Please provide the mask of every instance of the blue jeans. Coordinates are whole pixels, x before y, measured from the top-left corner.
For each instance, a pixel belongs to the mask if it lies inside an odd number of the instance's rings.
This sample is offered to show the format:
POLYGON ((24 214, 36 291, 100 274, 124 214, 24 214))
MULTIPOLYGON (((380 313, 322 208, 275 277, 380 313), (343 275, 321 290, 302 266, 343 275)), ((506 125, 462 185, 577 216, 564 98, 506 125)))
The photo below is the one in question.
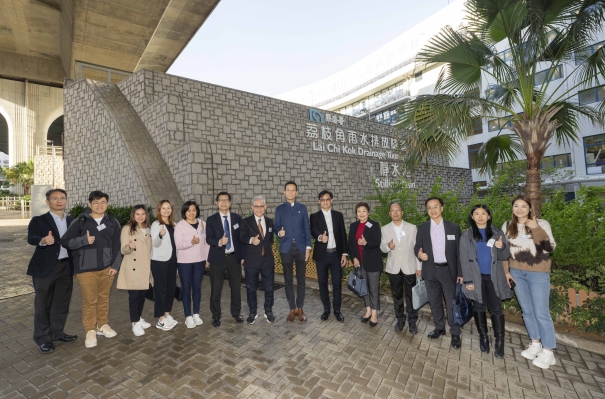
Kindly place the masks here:
POLYGON ((200 314, 201 290, 201 286, 205 268, 206 261, 191 263, 177 263, 178 270, 182 286, 182 300, 185 317, 192 316, 191 306, 191 302, 193 302, 193 314, 200 314))
POLYGON ((549 311, 550 281, 550 274, 546 272, 533 272, 510 268, 510 273, 517 283, 514 289, 517 299, 521 307, 524 322, 530 339, 535 340, 540 340, 544 348, 552 350, 556 348, 556 340, 554 324, 549 311))

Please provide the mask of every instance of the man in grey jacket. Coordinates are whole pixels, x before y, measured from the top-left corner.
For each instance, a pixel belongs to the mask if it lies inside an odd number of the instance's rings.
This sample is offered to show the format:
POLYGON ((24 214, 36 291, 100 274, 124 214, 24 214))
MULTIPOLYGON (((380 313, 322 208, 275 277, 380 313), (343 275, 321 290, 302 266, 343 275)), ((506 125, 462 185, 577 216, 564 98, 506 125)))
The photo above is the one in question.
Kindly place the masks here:
POLYGON ((389 278, 397 322, 394 330, 401 332, 405 324, 407 308, 408 331, 412 334, 417 334, 418 330, 416 324, 418 315, 412 304, 412 287, 416 285, 416 278, 421 276, 422 262, 414 255, 414 248, 417 230, 416 226, 402 220, 403 213, 401 205, 396 202, 390 205, 389 214, 392 222, 382 227, 382 237, 380 247, 383 253, 388 253, 386 272, 389 278), (405 308, 404 305, 404 294, 405 296, 405 308))
POLYGON ((91 209, 83 213, 71 223, 67 231, 61 238, 61 245, 74 252, 74 272, 81 288, 82 300, 83 326, 86 332, 85 347, 90 348, 97 346, 97 335, 102 335, 108 338, 116 337, 117 333, 108 325, 109 297, 113 280, 119 269, 121 260, 120 243, 121 226, 117 220, 106 215, 109 198, 108 194, 98 191, 92 191, 89 196, 88 205, 91 209))

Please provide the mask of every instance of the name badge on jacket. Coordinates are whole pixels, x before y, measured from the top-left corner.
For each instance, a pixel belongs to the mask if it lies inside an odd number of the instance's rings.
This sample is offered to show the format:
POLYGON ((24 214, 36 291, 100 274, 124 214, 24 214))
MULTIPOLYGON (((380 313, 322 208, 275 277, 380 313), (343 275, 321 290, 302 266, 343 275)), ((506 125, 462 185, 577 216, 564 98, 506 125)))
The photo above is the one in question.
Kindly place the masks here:
POLYGON ((366 222, 366 227, 371 228, 372 227, 372 223, 370 222, 366 222))
POLYGON ((447 235, 447 240, 455 240, 455 235, 447 235))

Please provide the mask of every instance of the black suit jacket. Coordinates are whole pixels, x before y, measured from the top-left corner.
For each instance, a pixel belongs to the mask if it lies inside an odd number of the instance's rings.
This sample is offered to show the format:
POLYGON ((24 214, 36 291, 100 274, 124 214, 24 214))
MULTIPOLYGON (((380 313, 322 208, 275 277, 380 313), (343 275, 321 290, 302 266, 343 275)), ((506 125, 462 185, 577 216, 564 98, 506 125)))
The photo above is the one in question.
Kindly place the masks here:
POLYGON ((265 231, 263 232, 264 238, 259 245, 256 246, 250 243, 250 239, 259 235, 260 240, 260 232, 258 228, 256 216, 253 215, 243 219, 240 235, 240 240, 244 247, 244 267, 256 266, 261 260, 262 256, 262 248, 265 248, 264 256, 271 267, 274 267, 274 257, 272 249, 272 246, 274 234, 274 225, 273 220, 265 216, 265 231))
MULTIPOLYGON (((60 251, 60 238, 57 226, 50 212, 48 212, 42 215, 33 217, 30 222, 28 228, 28 243, 36 246, 35 252, 30 261, 26 275, 37 277, 44 277, 49 275, 52 271, 58 259, 60 251), (43 237, 47 236, 50 230, 56 242, 52 245, 42 246, 39 245, 43 237)), ((70 216, 66 216, 68 228, 74 219, 70 216)), ((70 255, 69 260, 72 275, 74 271, 72 258, 70 255)))
POLYGON ((381 227, 378 222, 370 219, 367 220, 372 226, 368 227, 367 223, 363 233, 363 236, 367 242, 366 246, 363 249, 363 256, 361 259, 359 252, 356 237, 356 233, 360 223, 359 221, 353 222, 350 226, 348 243, 349 247, 349 255, 352 260, 356 258, 362 260, 362 266, 365 271, 373 272, 382 271, 383 269, 382 252, 380 248, 381 238, 381 227))
MULTIPOLYGON (((219 211, 209 217, 206 222, 206 241, 209 246, 208 262, 210 265, 219 266, 224 262, 226 246, 219 247, 219 242, 222 238, 225 232, 223 226, 223 220, 219 211)), ((239 264, 243 258, 242 246, 240 239, 240 235, 242 224, 242 219, 240 215, 230 212, 231 225, 230 226, 231 244, 233 245, 236 258, 239 264)))
MULTIPOLYGON (((313 253, 313 260, 323 260, 325 256, 328 244, 317 240, 317 238, 325 232, 329 231, 323 211, 321 210, 310 215, 310 226, 311 234, 315 242, 313 253)), ((338 257, 341 257, 343 253, 347 253, 347 239, 343 215, 339 212, 332 209, 330 212, 331 214, 333 231, 338 257)))
MULTIPOLYGON (((446 244, 445 253, 451 278, 455 282, 457 277, 462 277, 459 255, 460 239, 461 234, 460 227, 456 224, 443 220, 445 233, 446 244), (454 236, 454 240, 447 239, 447 235, 454 236)), ((421 247, 428 256, 428 260, 423 262, 422 269, 422 276, 425 280, 434 279, 436 274, 435 270, 431 237, 430 232, 431 221, 419 225, 417 232, 414 250, 416 257, 421 247)))

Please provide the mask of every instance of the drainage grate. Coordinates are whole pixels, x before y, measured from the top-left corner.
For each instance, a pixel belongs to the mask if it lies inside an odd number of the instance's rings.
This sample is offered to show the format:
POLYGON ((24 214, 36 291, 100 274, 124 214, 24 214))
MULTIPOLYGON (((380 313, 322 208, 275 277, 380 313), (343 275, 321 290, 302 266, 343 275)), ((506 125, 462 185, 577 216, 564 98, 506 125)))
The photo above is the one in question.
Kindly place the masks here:
POLYGON ((15 241, 15 238, 7 238, 3 239, 0 239, 0 243, 6 243, 15 241))

